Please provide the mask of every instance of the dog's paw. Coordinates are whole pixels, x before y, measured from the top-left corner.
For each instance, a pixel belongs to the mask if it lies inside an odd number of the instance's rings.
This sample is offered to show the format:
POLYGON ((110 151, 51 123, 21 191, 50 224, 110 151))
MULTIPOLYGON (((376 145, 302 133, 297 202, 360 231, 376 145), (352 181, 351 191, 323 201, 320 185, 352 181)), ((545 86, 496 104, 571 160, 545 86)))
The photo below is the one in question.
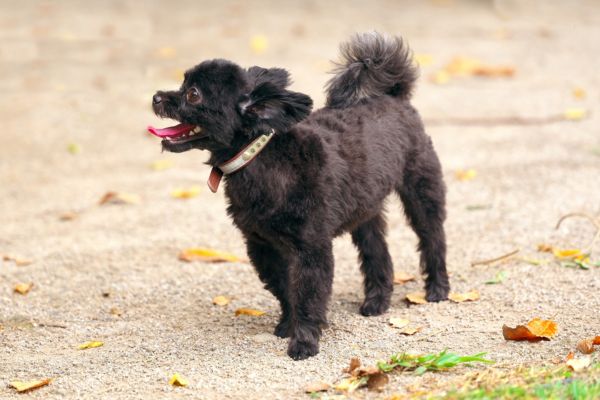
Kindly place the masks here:
POLYGON ((375 316, 380 315, 384 313, 388 310, 390 303, 389 298, 381 298, 377 298, 365 299, 364 303, 361 305, 360 310, 361 315, 366 316, 375 316))
POLYGON ((287 354, 293 359, 297 361, 306 359, 315 355, 319 353, 319 347, 318 342, 313 342, 299 341, 295 339, 291 339, 289 343, 287 354))
POLYGON ((290 329, 290 321, 287 319, 282 319, 276 326, 274 331, 274 335, 281 338, 286 338, 291 336, 290 329))
POLYGON ((449 286, 443 285, 437 286, 426 287, 426 300, 429 302, 437 302, 444 301, 448 299, 449 290, 449 286))

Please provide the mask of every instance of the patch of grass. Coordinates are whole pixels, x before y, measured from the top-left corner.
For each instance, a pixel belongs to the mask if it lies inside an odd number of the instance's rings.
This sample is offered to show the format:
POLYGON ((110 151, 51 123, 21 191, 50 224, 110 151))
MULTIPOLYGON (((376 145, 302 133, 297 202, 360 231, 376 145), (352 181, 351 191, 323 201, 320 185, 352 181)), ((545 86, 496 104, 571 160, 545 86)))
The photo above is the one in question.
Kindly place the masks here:
POLYGON ((553 368, 520 368, 510 371, 489 370, 475 373, 461 378, 462 385, 443 394, 424 397, 429 400, 485 400, 489 399, 544 400, 591 400, 600 398, 600 362, 585 371, 576 374, 565 367, 553 368))
POLYGON ((487 363, 494 363, 482 357, 487 353, 480 353, 468 356, 460 356, 456 354, 447 352, 447 349, 437 354, 429 354, 417 356, 406 354, 397 354, 391 357, 390 361, 386 362, 379 362, 377 365, 382 372, 389 372, 395 369, 406 370, 413 370, 417 375, 421 375, 427 371, 438 371, 448 369, 460 364, 467 364, 476 362, 487 363))

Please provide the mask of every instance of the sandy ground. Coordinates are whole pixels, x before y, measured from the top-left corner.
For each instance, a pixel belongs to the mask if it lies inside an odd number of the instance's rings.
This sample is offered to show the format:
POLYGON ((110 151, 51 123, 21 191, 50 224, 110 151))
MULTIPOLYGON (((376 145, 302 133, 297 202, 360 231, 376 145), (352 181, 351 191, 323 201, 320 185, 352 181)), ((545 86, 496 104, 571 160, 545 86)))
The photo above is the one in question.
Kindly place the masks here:
MULTIPOLYGON (((20 267, 8 262, 0 263, 0 398, 104 398, 109 399, 198 398, 305 398, 301 387, 314 380, 336 381, 352 355, 369 364, 399 351, 430 352, 447 349, 464 354, 484 351, 501 365, 546 364, 570 351, 581 337, 599 333, 600 270, 570 270, 554 264, 536 266, 514 259, 504 264, 472 267, 472 260, 491 258, 519 248, 524 256, 543 258, 536 250, 537 243, 582 247, 594 232, 585 220, 570 220, 558 231, 553 230, 558 217, 572 211, 600 214, 600 128, 597 55, 600 51, 600 7, 594 2, 529 2, 495 1, 369 2, 219 2, 77 2, 1 1, 0 6, 0 141, 0 251, 34 259, 33 265, 20 267), (357 312, 362 296, 356 254, 347 235, 335 241, 336 277, 330 313, 331 327, 324 332, 319 356, 297 363, 285 356, 286 342, 271 335, 279 312, 275 300, 262 287, 251 266, 241 263, 212 264, 179 262, 176 254, 185 247, 204 246, 244 255, 243 241, 226 216, 223 190, 214 195, 204 188, 208 172, 205 153, 161 154, 158 142, 144 133, 146 124, 160 124, 150 111, 150 95, 157 89, 176 87, 180 71, 205 58, 230 58, 244 65, 282 66, 291 70, 297 88, 323 104, 322 87, 339 42, 355 31, 373 29, 405 36, 416 53, 432 55, 433 65, 424 66, 414 102, 422 114, 441 157, 448 186, 448 262, 454 291, 480 290, 482 300, 466 304, 443 303, 408 307, 403 296, 422 287, 421 280, 396 287, 391 310, 382 317, 363 318, 357 312), (437 86, 428 78, 456 55, 476 57, 489 63, 515 65, 516 76, 502 79, 462 78, 437 86), (560 330, 553 341, 534 344, 507 342, 501 336, 501 325, 523 323, 536 316, 556 319, 560 330), (488 124, 468 126, 457 119, 543 118, 561 114, 570 106, 592 111, 588 119, 540 124, 488 124), (140 194, 142 205, 96 206, 101 195, 110 190, 140 194), (53 384, 23 397, 7 387, 9 381, 53 377, 53 384), (405 338, 386 323, 390 316, 403 316, 424 327, 421 333, 405 338), (189 201, 170 198, 171 189, 200 184, 203 193, 189 201), (254 53, 248 43, 253 35, 266 35, 269 44, 263 55, 254 53), (263 318, 235 317, 232 312, 240 306, 267 311, 263 318), (190 379, 188 388, 172 388, 166 381, 176 371, 190 379), (468 182, 457 181, 454 171, 474 167, 478 177, 468 182), (174 169, 153 172, 149 163, 161 159, 173 160, 174 169), (26 297, 12 292, 17 282, 33 282, 35 286, 26 297), (78 352, 77 345, 92 339, 106 342, 101 348, 78 352), (218 294, 235 298, 226 308, 213 306, 210 299, 218 294), (501 270, 509 275, 501 285, 483 284, 501 270), (81 212, 72 222, 58 219, 67 210, 81 212), (574 87, 585 88, 588 97, 578 100, 571 94, 574 87), (70 142, 82 147, 75 156, 66 150, 70 142), (123 311, 121 318, 110 314, 113 306, 123 311)), ((390 249, 397 269, 417 274, 416 242, 395 199, 388 203, 390 249)), ((395 374, 383 395, 360 392, 359 398, 404 393, 406 385, 459 376, 466 368, 421 378, 395 374)))

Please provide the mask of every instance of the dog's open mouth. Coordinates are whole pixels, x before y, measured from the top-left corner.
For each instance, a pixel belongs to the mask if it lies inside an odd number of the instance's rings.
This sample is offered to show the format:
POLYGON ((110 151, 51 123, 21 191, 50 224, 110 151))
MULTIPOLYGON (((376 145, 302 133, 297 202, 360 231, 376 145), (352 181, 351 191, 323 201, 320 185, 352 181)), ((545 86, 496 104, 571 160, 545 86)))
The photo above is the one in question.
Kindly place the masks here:
POLYGON ((160 138, 169 142, 169 143, 180 144, 203 138, 202 129, 200 126, 182 123, 171 127, 161 128, 155 128, 151 126, 147 128, 150 133, 160 138))

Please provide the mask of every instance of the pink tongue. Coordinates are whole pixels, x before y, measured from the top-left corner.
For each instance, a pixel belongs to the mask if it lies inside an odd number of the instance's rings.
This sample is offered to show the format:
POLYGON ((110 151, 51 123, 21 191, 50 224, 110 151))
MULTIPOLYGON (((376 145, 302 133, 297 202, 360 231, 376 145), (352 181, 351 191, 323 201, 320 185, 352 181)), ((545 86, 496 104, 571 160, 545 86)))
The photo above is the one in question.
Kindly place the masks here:
POLYGON ((184 124, 180 124, 175 126, 159 129, 160 128, 155 128, 151 126, 148 126, 147 130, 154 135, 161 138, 170 137, 177 137, 187 133, 194 129, 196 125, 184 124))

